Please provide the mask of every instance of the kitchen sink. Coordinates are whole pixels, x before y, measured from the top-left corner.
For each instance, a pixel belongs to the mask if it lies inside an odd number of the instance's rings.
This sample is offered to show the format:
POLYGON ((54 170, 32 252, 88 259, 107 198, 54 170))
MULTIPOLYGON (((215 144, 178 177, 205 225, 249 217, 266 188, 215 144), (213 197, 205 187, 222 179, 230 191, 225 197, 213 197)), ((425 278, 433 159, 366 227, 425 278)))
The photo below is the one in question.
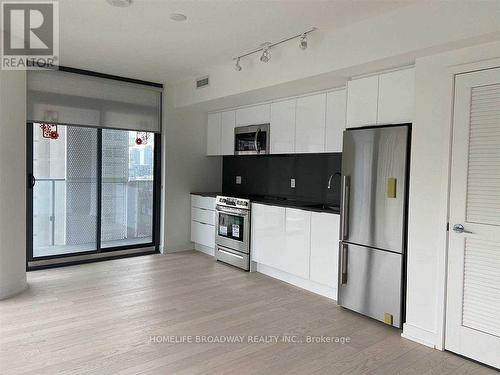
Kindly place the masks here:
POLYGON ((311 205, 307 205, 304 207, 315 209, 328 210, 335 211, 339 212, 341 207, 332 205, 324 204, 309 204, 311 205))

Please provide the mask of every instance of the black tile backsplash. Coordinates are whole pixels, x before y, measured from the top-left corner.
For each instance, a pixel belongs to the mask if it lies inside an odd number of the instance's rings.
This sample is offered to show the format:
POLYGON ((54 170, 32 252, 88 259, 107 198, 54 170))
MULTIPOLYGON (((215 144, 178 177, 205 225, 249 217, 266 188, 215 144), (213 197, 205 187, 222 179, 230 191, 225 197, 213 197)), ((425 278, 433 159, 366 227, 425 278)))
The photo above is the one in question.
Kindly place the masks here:
POLYGON ((341 153, 319 153, 315 154, 265 155, 223 156, 223 194, 242 197, 251 196, 266 196, 290 199, 314 203, 327 203, 338 205, 340 201, 340 191, 341 153), (327 188, 329 178, 333 174, 331 189, 327 188), (291 189, 290 182, 293 177, 297 186, 291 189), (241 176, 241 185, 236 184, 236 176, 241 176))

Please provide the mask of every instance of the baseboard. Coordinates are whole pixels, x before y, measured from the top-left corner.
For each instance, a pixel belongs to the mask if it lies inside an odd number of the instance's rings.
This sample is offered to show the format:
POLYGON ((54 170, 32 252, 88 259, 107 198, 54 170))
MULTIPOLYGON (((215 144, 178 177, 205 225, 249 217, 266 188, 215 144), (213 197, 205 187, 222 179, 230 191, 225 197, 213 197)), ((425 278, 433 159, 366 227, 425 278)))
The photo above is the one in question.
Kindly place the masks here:
MULTIPOLYGON (((256 271, 298 287, 331 299, 336 301, 337 295, 337 289, 306 279, 300 277, 277 269, 272 267, 257 263, 256 264, 256 271)), ((215 255, 215 249, 199 244, 195 243, 195 250, 196 250, 211 256, 215 255)))
POLYGON ((202 252, 208 255, 213 256, 215 255, 215 249, 207 246, 195 243, 194 246, 195 250, 202 252))
POLYGON ((280 280, 303 289, 307 290, 316 294, 318 294, 336 301, 337 295, 337 291, 335 288, 331 287, 306 279, 300 277, 295 275, 290 274, 272 267, 257 263, 257 271, 266 275, 280 280))
POLYGON ((192 244, 190 245, 182 246, 180 247, 166 248, 163 253, 164 254, 176 253, 177 252, 189 251, 193 250, 193 246, 192 244))
POLYGON ((24 276, 12 283, 10 283, 6 285, 2 285, 2 287, 0 291, 0 300, 6 299, 12 297, 13 297, 21 293, 25 290, 26 290, 28 286, 26 278, 26 274, 24 274, 24 276))
POLYGON ((403 331, 401 335, 402 337, 419 343, 426 346, 436 349, 436 335, 435 333, 415 326, 404 322, 403 327, 403 331))

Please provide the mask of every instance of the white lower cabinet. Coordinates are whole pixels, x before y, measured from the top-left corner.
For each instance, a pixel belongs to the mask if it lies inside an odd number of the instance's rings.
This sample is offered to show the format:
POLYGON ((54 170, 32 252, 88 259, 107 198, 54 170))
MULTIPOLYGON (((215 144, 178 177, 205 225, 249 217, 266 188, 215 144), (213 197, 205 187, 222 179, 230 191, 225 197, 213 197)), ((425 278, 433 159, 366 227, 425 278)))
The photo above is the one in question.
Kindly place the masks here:
POLYGON ((281 270, 282 270, 306 279, 309 278, 309 264, 311 232, 311 212, 303 210, 286 208, 285 229, 285 242, 284 255, 280 260, 281 270))
POLYGON ((285 240, 285 208, 259 204, 252 204, 251 219, 252 223, 251 230, 251 256, 253 261, 281 269, 281 259, 283 255, 282 251, 285 240))
POLYGON ((192 221, 195 221, 207 224, 214 226, 215 224, 215 213, 213 210, 205 209, 194 207, 192 207, 191 212, 191 217, 192 221))
POLYGON ((306 211, 273 206, 254 204, 252 208, 252 259, 255 261, 303 278, 309 278, 309 254, 310 232, 310 212, 306 211))
POLYGON ((191 223, 191 241, 198 244, 211 248, 215 248, 215 229, 214 225, 212 225, 205 223, 199 222, 192 220, 191 223))
POLYGON ((338 249, 339 215, 327 213, 320 213, 297 209, 279 207, 253 203, 252 208, 252 228, 251 247, 252 260, 257 262, 257 270, 300 287, 335 299, 337 291, 337 263, 338 249))
POLYGON ((195 248, 203 251, 212 255, 214 251, 215 247, 215 198, 213 197, 191 194, 191 241, 195 244, 195 248))
POLYGON ((332 287, 337 291, 338 283, 338 259, 339 237, 340 216, 335 214, 313 212, 311 215, 311 244, 310 267, 310 280, 332 287))
POLYGON ((215 211, 215 205, 216 207, 215 199, 214 197, 204 196, 192 194, 191 197, 191 205, 192 207, 215 211))

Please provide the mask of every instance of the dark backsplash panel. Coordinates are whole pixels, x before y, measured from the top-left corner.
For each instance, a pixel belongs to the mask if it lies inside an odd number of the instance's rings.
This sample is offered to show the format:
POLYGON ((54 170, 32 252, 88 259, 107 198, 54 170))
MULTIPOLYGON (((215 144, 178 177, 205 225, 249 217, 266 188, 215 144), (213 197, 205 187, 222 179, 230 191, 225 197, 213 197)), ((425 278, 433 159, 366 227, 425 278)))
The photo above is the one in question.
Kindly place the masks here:
POLYGON ((340 191, 341 153, 319 153, 315 154, 263 155, 223 156, 223 194, 242 197, 256 195, 292 199, 300 201, 315 203, 329 203, 338 205, 340 201, 340 191), (290 188, 290 181, 293 177, 297 187, 290 188), (333 174, 331 189, 327 188, 329 178, 333 174), (236 176, 241 176, 241 185, 236 184, 236 176))

